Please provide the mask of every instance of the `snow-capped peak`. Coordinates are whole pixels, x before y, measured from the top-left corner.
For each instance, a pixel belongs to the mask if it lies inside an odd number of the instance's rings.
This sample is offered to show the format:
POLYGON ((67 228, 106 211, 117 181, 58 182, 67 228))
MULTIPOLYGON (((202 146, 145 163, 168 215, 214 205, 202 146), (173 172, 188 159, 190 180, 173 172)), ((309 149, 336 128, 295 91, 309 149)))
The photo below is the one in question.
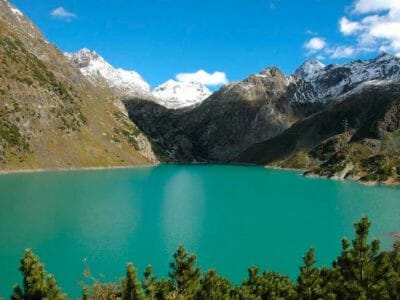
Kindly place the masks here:
POLYGON ((210 90, 202 84, 191 82, 180 82, 173 80, 169 80, 156 88, 155 88, 153 92, 154 96, 158 99, 156 100, 159 104, 171 109, 177 109, 194 105, 199 104, 211 95, 210 90))
POLYGON ((366 60, 358 60, 343 64, 333 64, 325 66, 317 61, 307 61, 295 71, 294 76, 300 79, 296 84, 297 87, 295 97, 295 101, 305 101, 309 102, 334 100, 341 95, 350 91, 356 88, 360 85, 367 86, 370 81, 382 82, 400 81, 400 58, 386 53, 382 53, 374 59, 366 60))
POLYGON ((326 66, 324 64, 317 60, 312 59, 305 62, 294 72, 294 75, 306 81, 310 81, 314 79, 326 66))
POLYGON ((135 71, 129 71, 119 68, 115 68, 102 57, 94 51, 92 51, 86 48, 84 48, 75 53, 65 53, 66 57, 75 65, 79 68, 83 75, 84 75, 95 84, 100 84, 105 82, 110 88, 115 90, 120 96, 138 96, 147 98, 151 96, 151 89, 149 84, 135 71))

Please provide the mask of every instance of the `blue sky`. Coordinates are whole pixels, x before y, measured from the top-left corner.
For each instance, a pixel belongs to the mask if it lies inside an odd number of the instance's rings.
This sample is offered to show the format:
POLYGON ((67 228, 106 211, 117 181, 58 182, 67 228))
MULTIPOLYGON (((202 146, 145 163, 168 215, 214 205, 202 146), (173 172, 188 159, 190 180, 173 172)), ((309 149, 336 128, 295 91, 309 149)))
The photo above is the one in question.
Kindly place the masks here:
POLYGON ((171 78, 182 72, 189 73, 203 69, 208 72, 220 71, 225 72, 230 81, 241 79, 274 64, 289 74, 307 58, 320 57, 326 63, 347 61, 354 58, 372 57, 380 50, 397 51, 395 41, 400 41, 395 32, 391 36, 385 32, 373 36, 375 45, 368 48, 359 40, 366 37, 367 28, 364 18, 371 16, 384 16, 395 15, 389 20, 396 23, 391 29, 395 31, 400 0, 200 0, 42 0, 12 0, 12 2, 37 24, 49 40, 65 51, 75 51, 84 47, 95 50, 113 65, 138 71, 153 87, 171 78), (58 17, 50 14, 58 8, 58 17))

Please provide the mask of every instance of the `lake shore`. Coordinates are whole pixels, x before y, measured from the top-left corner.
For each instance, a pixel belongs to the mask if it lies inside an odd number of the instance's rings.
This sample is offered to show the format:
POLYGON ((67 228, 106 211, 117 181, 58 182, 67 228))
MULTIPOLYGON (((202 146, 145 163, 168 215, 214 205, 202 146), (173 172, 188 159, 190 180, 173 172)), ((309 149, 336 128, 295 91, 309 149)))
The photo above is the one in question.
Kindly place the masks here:
POLYGON ((296 171, 300 172, 302 176, 312 179, 313 178, 327 179, 331 180, 340 181, 347 181, 356 183, 367 186, 380 186, 378 185, 387 186, 398 187, 400 186, 400 182, 396 182, 392 180, 389 180, 385 182, 373 181, 362 181, 358 179, 354 178, 346 178, 330 177, 318 175, 313 173, 308 174, 304 174, 308 171, 305 169, 285 168, 281 167, 265 165, 264 167, 270 169, 277 170, 296 171))
POLYGON ((5 170, 0 170, 0 176, 2 175, 13 174, 36 173, 49 172, 59 172, 82 171, 89 171, 102 170, 125 169, 131 169, 142 168, 153 167, 159 165, 159 163, 155 164, 134 165, 120 166, 114 166, 92 167, 81 167, 61 168, 63 167, 57 168, 49 168, 27 169, 5 170))

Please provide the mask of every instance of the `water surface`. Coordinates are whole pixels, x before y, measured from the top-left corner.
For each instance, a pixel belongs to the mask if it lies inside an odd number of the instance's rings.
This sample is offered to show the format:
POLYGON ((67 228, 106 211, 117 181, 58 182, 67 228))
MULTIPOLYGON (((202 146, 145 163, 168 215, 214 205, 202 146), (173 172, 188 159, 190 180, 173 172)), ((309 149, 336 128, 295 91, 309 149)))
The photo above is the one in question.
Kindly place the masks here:
POLYGON ((199 263, 203 269, 215 268, 223 275, 236 282, 240 282, 247 274, 247 267, 254 265, 285 273, 295 278, 303 255, 309 247, 315 247, 319 265, 330 264, 340 251, 341 237, 353 235, 352 223, 366 213, 373 221, 372 235, 381 239, 385 248, 389 248, 392 242, 391 233, 400 231, 400 189, 387 187, 369 187, 349 182, 304 178, 296 172, 272 170, 259 167, 250 167, 211 165, 166 165, 149 168, 0 175, 0 295, 9 296, 13 283, 22 281, 18 271, 19 260, 24 248, 31 247, 40 256, 48 271, 55 274, 64 291, 75 297, 81 292, 78 282, 83 279, 83 266, 82 259, 86 258, 95 276, 104 280, 114 280, 124 275, 126 262, 133 262, 142 271, 147 264, 152 264, 157 274, 163 276, 167 274, 169 260, 180 243, 198 255, 199 263))

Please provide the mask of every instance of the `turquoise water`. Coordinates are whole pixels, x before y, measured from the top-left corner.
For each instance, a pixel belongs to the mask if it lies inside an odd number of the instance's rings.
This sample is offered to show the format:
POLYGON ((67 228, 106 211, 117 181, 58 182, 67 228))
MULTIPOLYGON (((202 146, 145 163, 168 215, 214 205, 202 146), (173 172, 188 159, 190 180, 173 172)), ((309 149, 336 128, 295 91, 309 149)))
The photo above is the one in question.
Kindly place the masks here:
POLYGON ((247 267, 254 265, 285 273, 295 278, 303 255, 310 246, 315 247, 319 264, 329 264, 340 251, 340 239, 344 236, 352 237, 354 221, 366 213, 373 221, 373 236, 381 238, 386 249, 392 244, 391 233, 400 231, 400 188, 370 187, 348 182, 304 178, 296 172, 272 170, 259 167, 208 165, 187 166, 181 165, 166 165, 152 168, 113 170, 39 173, 4 175, 0 176, 0 295, 9 296, 13 283, 22 281, 18 271, 19 260, 24 248, 31 247, 40 256, 48 271, 55 274, 59 282, 67 293, 76 297, 80 292, 78 281, 83 279, 83 259, 86 258, 95 277, 105 280, 114 280, 123 276, 126 262, 131 261, 142 270, 151 263, 159 276, 166 275, 172 254, 181 243, 197 254, 199 263, 203 269, 214 267, 222 274, 239 283, 247 274, 247 267))

